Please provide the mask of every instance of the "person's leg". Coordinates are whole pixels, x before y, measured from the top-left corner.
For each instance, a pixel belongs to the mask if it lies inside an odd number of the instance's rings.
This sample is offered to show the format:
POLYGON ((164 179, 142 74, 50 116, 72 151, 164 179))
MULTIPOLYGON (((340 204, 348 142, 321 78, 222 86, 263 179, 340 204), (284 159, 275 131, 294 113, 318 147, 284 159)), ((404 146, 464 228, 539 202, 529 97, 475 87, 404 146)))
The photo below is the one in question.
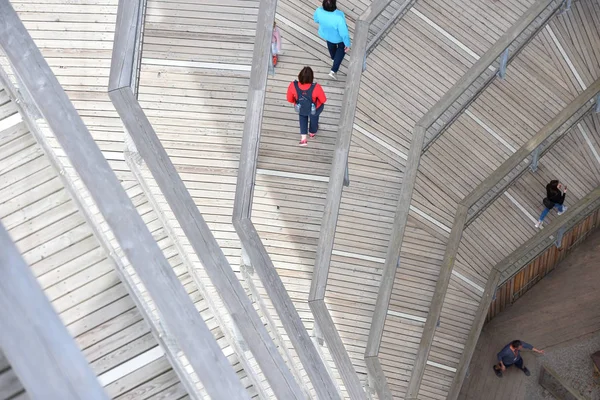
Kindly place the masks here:
POLYGON ((516 361, 514 365, 518 368, 522 370, 525 374, 526 376, 530 376, 530 372, 524 365, 523 359, 522 358, 518 358, 520 359, 516 361))
POLYGON ((331 60, 332 58, 332 61, 335 57, 337 49, 337 44, 327 41, 327 45, 331 60))
POLYGON ((345 47, 343 42, 336 44, 337 48, 335 54, 333 58, 333 64, 331 70, 332 72, 337 73, 345 55, 345 47))
POLYGON ((318 124, 320 115, 324 108, 324 104, 323 104, 317 108, 316 111, 315 115, 311 115, 310 118, 310 124, 309 129, 310 137, 314 137, 315 135, 318 131, 318 124))
POLYGON ((544 209, 541 214, 539 220, 542 221, 544 220, 547 215, 550 211, 550 209, 548 208, 544 208, 544 209))
POLYGON ((299 115, 300 130, 301 138, 300 145, 306 145, 307 141, 306 137, 308 132, 308 121, 309 117, 307 116, 299 115))

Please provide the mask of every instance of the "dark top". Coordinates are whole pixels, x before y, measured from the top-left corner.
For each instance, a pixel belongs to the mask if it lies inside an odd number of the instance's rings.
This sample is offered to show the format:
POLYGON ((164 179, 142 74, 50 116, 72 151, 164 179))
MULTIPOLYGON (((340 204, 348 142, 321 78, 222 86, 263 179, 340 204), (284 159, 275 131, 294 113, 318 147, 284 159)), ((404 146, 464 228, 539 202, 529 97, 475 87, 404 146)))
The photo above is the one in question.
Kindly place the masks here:
POLYGON ((562 205, 564 203, 565 197, 566 195, 559 190, 552 188, 549 184, 546 186, 547 192, 547 198, 553 203, 562 205))
MULTIPOLYGON (((519 350, 513 351, 510 347, 510 343, 504 347, 497 355, 499 363, 501 361, 505 366, 514 364, 521 358, 519 350)), ((532 350, 533 346, 525 342, 521 342, 524 349, 532 350)))

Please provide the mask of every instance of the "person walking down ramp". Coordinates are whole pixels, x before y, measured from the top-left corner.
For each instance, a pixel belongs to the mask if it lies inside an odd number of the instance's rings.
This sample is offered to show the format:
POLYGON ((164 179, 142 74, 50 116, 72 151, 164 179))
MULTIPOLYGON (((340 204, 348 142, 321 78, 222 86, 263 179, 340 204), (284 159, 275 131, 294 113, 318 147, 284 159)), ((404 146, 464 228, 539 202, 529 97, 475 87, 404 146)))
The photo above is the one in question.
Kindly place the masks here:
POLYGON ((502 377, 505 370, 509 367, 513 365, 522 370, 526 376, 530 376, 530 372, 523 364, 523 360, 519 352, 523 349, 531 350, 540 354, 544 354, 544 351, 535 348, 529 344, 518 340, 514 340, 503 348, 497 355, 498 363, 493 366, 493 370, 498 377, 502 377))
POLYGON ((318 34, 322 39, 326 40, 330 56, 333 61, 332 67, 329 76, 333 79, 337 79, 337 73, 346 53, 349 49, 351 45, 348 29, 343 12, 337 9, 336 4, 336 0, 323 0, 322 7, 317 8, 313 16, 314 22, 319 24, 318 34))
POLYGON ((313 70, 309 67, 304 67, 298 75, 298 79, 290 83, 287 92, 287 101, 293 104, 296 111, 299 115, 300 130, 301 138, 299 146, 307 146, 307 132, 313 139, 318 131, 319 116, 323 110, 327 98, 320 84, 314 82, 313 70))
POLYGON ((558 180, 552 180, 546 187, 547 193, 547 197, 543 199, 543 203, 545 207, 541 214, 539 219, 535 226, 537 228, 543 229, 543 221, 552 208, 556 207, 558 210, 558 215, 560 215, 566 211, 568 207, 563 205, 566 196, 567 186, 563 186, 558 180))
POLYGON ((281 34, 279 29, 275 21, 273 24, 273 29, 271 45, 271 48, 272 62, 274 68, 276 66, 278 61, 278 57, 281 52, 281 34))

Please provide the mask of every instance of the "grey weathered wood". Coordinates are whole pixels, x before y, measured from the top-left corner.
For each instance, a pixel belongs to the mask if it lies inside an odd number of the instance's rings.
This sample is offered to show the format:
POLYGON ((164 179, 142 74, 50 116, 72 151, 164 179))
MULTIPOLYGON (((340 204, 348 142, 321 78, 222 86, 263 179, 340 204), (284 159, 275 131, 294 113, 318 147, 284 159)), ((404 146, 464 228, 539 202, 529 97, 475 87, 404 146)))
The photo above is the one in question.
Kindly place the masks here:
POLYGON ((276 395, 282 398, 302 398, 302 393, 270 337, 213 235, 176 170, 155 132, 129 87, 112 90, 109 95, 126 128, 163 194, 192 247, 201 261, 211 281, 219 292, 224 304, 243 336, 276 395))
POLYGON ((216 398, 230 399, 239 396, 244 399, 248 396, 206 325, 199 314, 155 241, 87 129, 15 12, 7 0, 0 0, 0 44, 21 80, 84 183, 127 257, 154 301, 168 329, 176 339, 192 366, 204 381, 207 392, 216 398))
MULTIPOLYGON (((501 182, 503 178, 518 166, 534 151, 541 145, 544 144, 544 148, 540 153, 539 158, 550 148, 552 144, 558 140, 579 120, 589 111, 593 108, 593 101, 600 89, 600 79, 598 79, 579 95, 561 111, 537 133, 514 153, 499 167, 493 172, 472 191, 465 199, 465 204, 473 205, 487 193, 491 190, 495 188, 497 184, 501 182), (552 143, 545 143, 545 142, 552 137, 552 143), (555 135, 558 131, 559 135, 555 135)), ((498 190, 501 194, 503 192, 510 182, 498 190)), ((486 208, 484 207, 478 207, 478 212, 486 208)))
MULTIPOLYGON (((366 51, 367 57, 372 52, 377 45, 396 24, 410 9, 416 2, 416 0, 406 0, 402 7, 401 7, 395 12, 381 29, 377 31, 368 43, 366 51)), ((371 24, 392 1, 388 0, 384 3, 380 3, 373 6, 378 8, 372 12, 368 22, 371 24)))
POLYGON ((109 79, 109 91, 120 88, 129 87, 133 89, 135 76, 135 70, 137 66, 136 60, 139 56, 140 40, 142 15, 144 4, 144 0, 119 0, 118 10, 115 31, 115 39, 113 43, 113 55, 111 61, 111 67, 109 79))
POLYGON ((426 128, 418 122, 413 131, 413 137, 408 155, 400 193, 397 204, 393 226, 384 264, 379 290, 366 348, 365 357, 371 357, 378 355, 391 296, 396 272, 399 262, 402 241, 408 218, 411 200, 421 156, 421 150, 424 143, 426 128))
MULTIPOLYGON (((260 3, 246 111, 245 116, 233 214, 233 224, 251 264, 257 273, 274 306, 284 328, 319 398, 335 399, 339 397, 336 386, 307 331, 278 273, 250 219, 255 181, 268 73, 271 60, 271 40, 277 0, 261 0, 260 3)), ((295 368, 291 363, 290 368, 295 368)))
POLYGON ((325 303, 323 300, 313 300, 308 302, 316 323, 318 323, 326 342, 331 355, 334 360, 350 399, 366 399, 366 394, 353 366, 352 361, 349 356, 341 339, 325 303))
MULTIPOLYGON (((489 276, 463 351, 459 364, 449 391, 448 400, 454 400, 458 398, 465 377, 490 305, 495 291, 500 281, 501 275, 533 249, 546 242, 550 247, 554 241, 550 238, 563 228, 570 229, 597 209, 600 205, 600 187, 597 188, 580 200, 565 213, 554 220, 542 230, 499 263, 493 268, 489 276)), ((522 263, 520 267, 526 265, 522 263)))
POLYGON ((192 399, 198 399, 202 396, 196 386, 191 374, 187 372, 179 357, 181 350, 170 334, 166 332, 160 323, 154 316, 149 303, 145 301, 136 283, 124 264, 127 260, 122 260, 117 251, 101 227, 101 223, 86 204, 82 193, 75 185, 79 178, 65 168, 50 144, 35 122, 37 117, 42 118, 30 99, 21 97, 23 93, 15 88, 4 70, 0 67, 0 83, 15 103, 23 119, 48 158, 51 165, 55 169, 74 202, 107 255, 113 261, 117 274, 133 300, 138 310, 150 327, 155 338, 165 351, 165 354, 186 390, 192 399))
POLYGON ((129 24, 133 24, 138 20, 139 4, 136 8, 121 0, 119 14, 123 18, 117 26, 113 58, 122 58, 132 65, 113 64, 115 69, 111 69, 111 86, 109 86, 109 95, 136 147, 148 167, 195 252, 202 262, 211 281, 221 295, 224 304, 270 384, 276 396, 283 398, 303 398, 302 391, 290 372, 244 291, 227 260, 203 218, 147 118, 136 99, 131 88, 132 82, 131 77, 136 52, 135 33, 128 29, 129 24))
POLYGON ((295 307, 264 246, 250 219, 244 218, 233 222, 235 228, 256 272, 261 280, 268 294, 286 332, 299 357, 302 364, 319 398, 335 399, 340 398, 332 378, 329 374, 295 307))
POLYGON ((85 399, 94 400, 109 400, 107 396, 80 350, 47 299, 32 272, 19 253, 4 226, 0 223, 0 278, 0 346, 16 374, 32 399, 50 399, 73 400, 85 399))
POLYGON ((447 243, 443 260, 433 296, 415 359, 406 393, 407 398, 412 399, 417 398, 423 375, 425 371, 426 364, 435 333, 437 323, 440 317, 451 276, 454 263, 460 244, 467 217, 468 206, 459 203, 449 238, 447 243))
POLYGON ((129 152, 125 152, 125 160, 136 178, 154 209, 157 210, 158 217, 172 241, 182 261, 193 280, 226 339, 238 356, 239 360, 251 383, 255 388, 259 398, 268 398, 263 377, 258 375, 254 365, 255 361, 249 358, 245 350, 249 350, 243 341, 243 337, 229 316, 223 315, 224 309, 223 305, 215 288, 208 289, 202 279, 195 270, 193 263, 175 231, 171 221, 165 215, 161 210, 160 200, 155 196, 142 172, 143 165, 139 165, 135 160, 136 156, 129 152))
MULTIPOLYGON (((524 13, 492 46, 453 86, 426 114, 421 120, 421 124, 429 129, 448 109, 458 101, 468 88, 472 86, 484 73, 489 72, 489 67, 498 60, 507 48, 521 36, 542 13, 548 12, 548 19, 560 8, 561 0, 539 0, 524 13), (547 9, 552 6, 551 11, 547 9)), ((442 126, 438 128, 434 135, 428 138, 422 150, 424 152, 443 132, 481 93, 495 78, 495 73, 489 73, 485 83, 465 101, 454 110, 451 117, 446 119, 442 126)), ((517 55, 522 47, 529 41, 530 37, 522 39, 518 48, 512 49, 508 64, 517 55)), ((543 26, 545 19, 541 25, 543 26)))
POLYGON ((365 357, 365 361, 368 375, 375 389, 377 396, 379 400, 393 400, 393 397, 387 381, 379 359, 377 356, 373 356, 369 357, 365 357))
POLYGON ((540 386, 549 391, 556 399, 565 400, 587 400, 588 398, 572 388, 569 383, 553 370, 547 366, 542 365, 540 372, 539 381, 540 386))

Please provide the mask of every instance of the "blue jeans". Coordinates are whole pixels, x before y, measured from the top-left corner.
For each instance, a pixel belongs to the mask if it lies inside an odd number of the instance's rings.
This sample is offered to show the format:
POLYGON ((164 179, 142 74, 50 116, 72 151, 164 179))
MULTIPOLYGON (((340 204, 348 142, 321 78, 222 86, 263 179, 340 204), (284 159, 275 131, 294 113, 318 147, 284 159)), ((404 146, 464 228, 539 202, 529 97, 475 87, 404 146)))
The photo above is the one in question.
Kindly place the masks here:
POLYGON ((314 134, 318 132, 318 127, 319 117, 324 108, 324 104, 323 104, 317 108, 315 115, 303 116, 299 114, 300 130, 300 134, 305 135, 309 132, 314 134), (310 121, 310 129, 309 126, 309 119, 310 121))
POLYGON ((333 64, 331 70, 335 73, 337 73, 342 62, 345 56, 345 46, 343 42, 339 43, 334 43, 327 41, 327 45, 332 61, 333 59, 333 64))
MULTIPOLYGON (((540 216, 540 221, 543 221, 544 219, 550 211, 552 209, 546 208, 542 211, 542 212, 540 216)), ((558 211, 562 213, 563 211, 563 205, 559 204, 555 204, 554 207, 558 209, 558 211)))

